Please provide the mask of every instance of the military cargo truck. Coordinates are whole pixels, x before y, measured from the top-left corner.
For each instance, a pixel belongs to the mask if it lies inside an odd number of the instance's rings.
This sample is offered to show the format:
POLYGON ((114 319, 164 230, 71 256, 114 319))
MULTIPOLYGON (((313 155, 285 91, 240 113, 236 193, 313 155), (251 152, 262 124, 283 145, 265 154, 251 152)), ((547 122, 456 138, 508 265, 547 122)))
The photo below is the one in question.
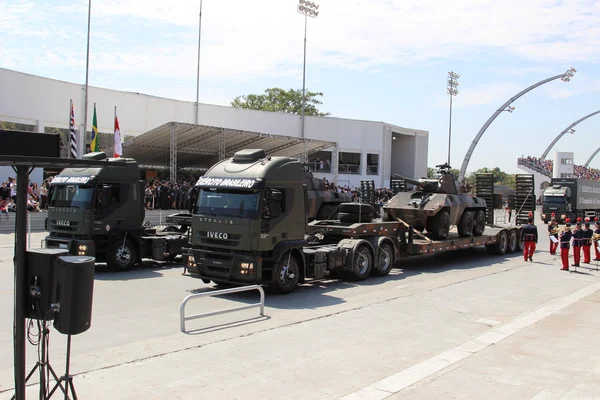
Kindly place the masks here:
POLYGON ((48 213, 46 224, 49 234, 44 240, 46 248, 66 249, 73 255, 95 256, 97 261, 106 263, 111 267, 123 270, 129 269, 146 257, 160 261, 172 259, 181 254, 188 242, 187 227, 183 225, 171 225, 159 230, 145 225, 144 187, 137 162, 128 158, 108 158, 105 153, 91 153, 81 157, 85 159, 104 160, 125 165, 119 168, 67 168, 60 172, 51 182, 48 213))
POLYGON ((600 216, 600 182, 596 181, 571 178, 552 178, 550 185, 543 193, 542 212, 542 220, 547 224, 551 219, 552 213, 554 213, 558 223, 564 223, 566 218, 570 218, 573 222, 580 216, 582 220, 588 216, 592 221, 595 217, 600 216))
POLYGON ((199 195, 192 217, 191 246, 183 256, 188 275, 204 281, 238 285, 267 284, 280 293, 290 293, 299 284, 308 280, 339 277, 362 281, 371 275, 386 276, 395 262, 400 258, 486 245, 490 254, 501 254, 522 250, 519 228, 487 228, 481 236, 461 237, 451 231, 447 240, 432 240, 427 237, 418 237, 412 227, 399 220, 385 221, 376 218, 371 205, 358 203, 341 203, 339 219, 309 221, 309 197, 302 164, 296 158, 267 156, 264 150, 248 150, 237 151, 233 157, 216 163, 197 183, 199 195))

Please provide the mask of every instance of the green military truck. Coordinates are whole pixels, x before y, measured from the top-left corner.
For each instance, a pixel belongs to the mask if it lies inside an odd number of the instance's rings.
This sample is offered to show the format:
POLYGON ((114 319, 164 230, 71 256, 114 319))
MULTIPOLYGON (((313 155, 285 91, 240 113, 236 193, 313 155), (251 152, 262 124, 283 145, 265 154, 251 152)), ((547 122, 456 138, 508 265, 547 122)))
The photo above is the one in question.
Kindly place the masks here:
POLYGON ((264 150, 249 150, 237 151, 232 158, 221 161, 212 167, 197 183, 199 194, 192 216, 191 246, 182 257, 190 276, 202 279, 207 284, 211 282, 240 285, 267 284, 280 293, 290 293, 298 284, 310 279, 344 277, 354 280, 363 280, 372 275, 384 276, 389 273, 394 262, 401 257, 415 256, 485 245, 493 255, 523 250, 519 228, 487 227, 482 236, 461 237, 451 232, 447 239, 437 241, 417 236, 411 227, 400 221, 385 221, 376 218, 372 205, 356 203, 341 203, 338 208, 339 219, 315 220, 309 223, 310 205, 304 171, 301 163, 295 158, 267 156, 264 150))
POLYGON ((104 160, 121 166, 117 168, 66 168, 53 178, 50 186, 48 216, 46 220, 46 227, 50 234, 44 239, 46 248, 57 248, 69 250, 70 254, 92 256, 99 262, 105 262, 111 267, 121 270, 129 269, 145 258, 154 259, 159 261, 170 260, 182 253, 188 242, 187 226, 171 224, 160 231, 145 224, 144 187, 137 161, 127 158, 108 158, 104 152, 83 155, 83 159, 104 160))

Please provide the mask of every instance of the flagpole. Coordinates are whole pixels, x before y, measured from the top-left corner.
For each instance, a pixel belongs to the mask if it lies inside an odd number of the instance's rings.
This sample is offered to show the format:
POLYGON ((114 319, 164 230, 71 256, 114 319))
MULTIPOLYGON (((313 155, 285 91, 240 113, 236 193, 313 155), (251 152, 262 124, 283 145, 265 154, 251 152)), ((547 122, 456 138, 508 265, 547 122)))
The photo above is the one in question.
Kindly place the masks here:
POLYGON ((197 68, 197 88, 196 99, 195 122, 197 126, 199 123, 199 90, 200 68, 200 60, 201 38, 201 32, 202 10, 202 0, 200 0, 199 23, 198 27, 199 27, 198 37, 197 68))
POLYGON ((87 133, 87 125, 88 103, 88 94, 89 86, 88 88, 89 80, 89 65, 90 43, 90 34, 91 12, 91 0, 89 0, 88 9, 88 20, 87 43, 86 69, 85 94, 84 119, 84 131, 82 135, 84 146, 85 149, 85 144, 87 133))
POLYGON ((71 149, 73 145, 72 141, 71 130, 71 115, 73 108, 73 101, 74 100, 70 99, 69 116, 69 130, 68 153, 68 158, 72 158, 72 154, 71 149))
POLYGON ((116 139, 117 139, 116 134, 116 122, 117 110, 117 106, 114 106, 113 128, 113 157, 117 156, 116 155, 117 146, 116 139))

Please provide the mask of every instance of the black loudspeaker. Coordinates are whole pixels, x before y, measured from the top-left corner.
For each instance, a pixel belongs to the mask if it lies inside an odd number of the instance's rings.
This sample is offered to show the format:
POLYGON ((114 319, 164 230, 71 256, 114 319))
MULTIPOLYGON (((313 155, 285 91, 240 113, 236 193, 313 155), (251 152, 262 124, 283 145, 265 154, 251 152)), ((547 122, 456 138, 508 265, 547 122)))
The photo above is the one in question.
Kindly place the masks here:
POLYGON ((69 335, 75 335, 87 331, 91 325, 92 303, 93 297, 95 262, 95 258, 83 256, 63 256, 58 258, 54 270, 54 289, 52 299, 59 304, 59 310, 54 319, 54 327, 61 333, 69 335))
POLYGON ((52 301, 53 275, 54 266, 60 256, 68 255, 68 251, 60 249, 36 249, 27 251, 27 260, 26 264, 27 278, 26 318, 42 320, 53 320, 53 313, 49 313, 52 301))

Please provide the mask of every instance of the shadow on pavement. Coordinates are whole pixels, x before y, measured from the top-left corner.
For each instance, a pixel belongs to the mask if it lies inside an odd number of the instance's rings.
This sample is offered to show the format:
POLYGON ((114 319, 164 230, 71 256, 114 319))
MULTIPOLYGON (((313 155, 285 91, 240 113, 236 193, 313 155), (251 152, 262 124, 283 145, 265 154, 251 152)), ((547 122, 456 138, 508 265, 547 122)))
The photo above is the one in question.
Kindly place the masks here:
POLYGON ((116 269, 108 267, 105 263, 100 263, 96 264, 95 277, 96 280, 107 281, 118 281, 133 280, 155 278, 159 278, 163 276, 162 271, 181 268, 183 271, 183 265, 177 260, 170 262, 161 262, 149 260, 145 260, 132 269, 127 271, 120 271, 116 269))
MULTIPOLYGON (((360 286, 372 286, 381 284, 388 281, 399 281, 409 277, 424 274, 442 273, 453 270, 463 270, 484 267, 496 263, 522 257, 521 253, 506 254, 502 256, 490 256, 485 249, 466 249, 456 251, 403 259, 397 262, 388 276, 382 277, 370 277, 364 281, 350 281, 334 279, 311 281, 297 287, 295 291, 287 295, 279 295, 272 293, 266 288, 265 306, 280 309, 316 309, 341 304, 346 302, 339 292, 336 296, 331 294, 337 291, 360 286)), ((244 292, 221 295, 218 298, 250 304, 256 302, 259 298, 256 290, 244 292)), ((220 286, 208 285, 188 291, 193 294, 209 292, 233 286, 220 286)))
MULTIPOLYGON (((198 329, 188 330, 182 333, 192 336, 197 335, 215 332, 227 329, 244 326, 269 320, 272 318, 267 315, 255 317, 228 323, 220 324, 198 329)), ((191 322, 186 322, 187 325, 191 322)))

